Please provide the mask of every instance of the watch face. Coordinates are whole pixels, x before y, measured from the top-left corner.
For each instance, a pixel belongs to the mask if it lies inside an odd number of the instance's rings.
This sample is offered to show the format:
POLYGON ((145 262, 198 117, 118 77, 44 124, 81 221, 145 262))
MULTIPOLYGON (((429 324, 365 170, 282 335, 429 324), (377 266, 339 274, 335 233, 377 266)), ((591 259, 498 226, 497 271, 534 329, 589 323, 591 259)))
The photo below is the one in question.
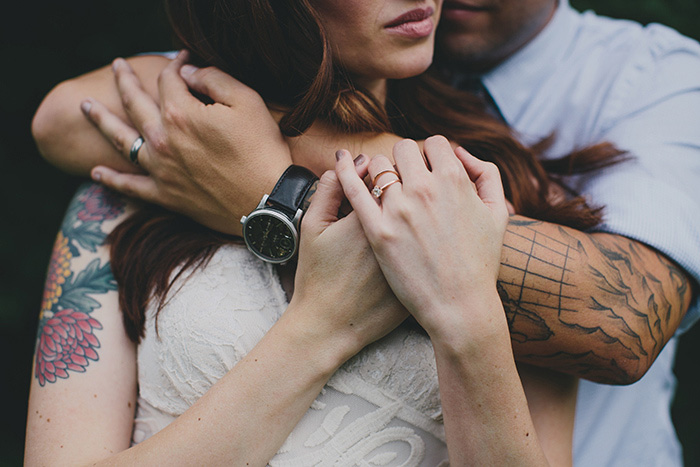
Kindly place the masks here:
POLYGON ((251 213, 245 223, 243 235, 248 248, 255 254, 263 260, 275 263, 281 263, 290 259, 296 251, 297 242, 296 237, 296 230, 293 225, 284 214, 268 210, 251 213))

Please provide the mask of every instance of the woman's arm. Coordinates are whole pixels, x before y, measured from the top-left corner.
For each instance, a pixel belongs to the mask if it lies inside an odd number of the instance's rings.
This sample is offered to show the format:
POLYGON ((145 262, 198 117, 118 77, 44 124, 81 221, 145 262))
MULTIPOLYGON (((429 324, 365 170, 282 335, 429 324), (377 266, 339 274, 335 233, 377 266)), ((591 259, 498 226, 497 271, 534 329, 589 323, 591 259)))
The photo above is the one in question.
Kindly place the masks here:
POLYGON ((136 396, 135 346, 126 339, 116 300, 115 285, 109 270, 107 251, 100 243, 109 229, 126 215, 123 202, 110 196, 102 187, 94 185, 78 194, 64 224, 73 230, 68 244, 60 234, 54 255, 46 299, 51 311, 44 311, 37 353, 37 378, 32 384, 25 459, 28 465, 105 463, 118 464, 266 465, 335 370, 362 347, 388 333, 408 315, 388 291, 377 265, 368 268, 372 255, 355 215, 336 221, 343 193, 325 177, 319 184, 316 199, 305 216, 295 295, 282 317, 248 355, 239 362, 195 404, 168 427, 137 446, 129 449, 136 396), (91 320, 82 315, 61 313, 69 306, 93 307, 83 311, 91 320), (67 348, 76 332, 88 346, 67 348), (67 371, 56 362, 56 351, 67 365, 67 371), (94 256, 87 252, 95 246, 94 256), (56 342, 64 346, 57 351, 56 342))
POLYGON ((136 403, 136 349, 126 336, 117 301, 116 285, 111 273, 108 248, 103 243, 108 231, 128 215, 126 203, 103 187, 91 184, 81 187, 69 206, 54 247, 48 272, 40 315, 33 375, 30 391, 24 463, 28 465, 73 465, 101 458, 129 447, 136 403))
MULTIPOLYGON (((432 137, 425 141, 425 155, 430 164, 430 171, 423 162, 420 150, 414 142, 406 141, 395 146, 394 156, 400 182, 388 186, 377 204, 351 168, 349 153, 341 153, 336 170, 349 200, 358 216, 383 272, 393 291, 430 336, 435 352, 450 462, 455 465, 545 465, 547 459, 539 442, 514 361, 506 319, 496 288, 501 248, 508 216, 499 174, 494 165, 479 161, 461 149, 459 161, 446 138, 432 137)), ((369 173, 374 177, 393 168, 389 159, 380 156, 372 160, 369 173)), ((380 178, 383 185, 397 176, 387 173, 380 178)))

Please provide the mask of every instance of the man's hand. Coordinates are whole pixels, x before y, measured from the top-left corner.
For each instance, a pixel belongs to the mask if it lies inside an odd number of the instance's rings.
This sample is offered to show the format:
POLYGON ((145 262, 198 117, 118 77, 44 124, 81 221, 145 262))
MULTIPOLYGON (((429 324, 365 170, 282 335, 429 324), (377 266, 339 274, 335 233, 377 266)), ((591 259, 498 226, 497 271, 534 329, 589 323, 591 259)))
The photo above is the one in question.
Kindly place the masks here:
POLYGON ((241 234, 240 217, 252 211, 264 193, 269 193, 278 178, 291 163, 289 148, 264 102, 256 92, 216 68, 198 69, 186 63, 187 53, 183 52, 161 72, 158 83, 160 102, 156 102, 145 90, 129 65, 122 59, 115 60, 113 67, 117 86, 126 112, 134 127, 129 125, 92 98, 81 104, 85 114, 127 160, 132 144, 141 135, 146 141, 138 153, 138 163, 149 175, 121 173, 103 166, 95 167, 92 172, 93 178, 118 191, 184 214, 213 229, 230 234, 241 234), (206 104, 193 95, 189 88, 215 103, 206 104), (236 178, 236 187, 230 183, 236 178))

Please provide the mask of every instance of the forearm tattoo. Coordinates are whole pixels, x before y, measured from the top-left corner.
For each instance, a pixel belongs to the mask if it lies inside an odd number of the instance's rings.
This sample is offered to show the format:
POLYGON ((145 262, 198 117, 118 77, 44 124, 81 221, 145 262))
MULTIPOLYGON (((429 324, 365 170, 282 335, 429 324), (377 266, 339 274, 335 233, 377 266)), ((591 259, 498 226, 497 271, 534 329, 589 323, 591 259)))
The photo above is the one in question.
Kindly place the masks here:
POLYGON ((315 180, 307 192, 302 202, 302 207, 301 209, 305 212, 307 211, 310 205, 311 201, 311 199, 317 190, 318 186, 319 180, 315 180))
POLYGON ((100 344, 96 331, 103 329, 101 323, 92 317, 92 312, 102 305, 91 296, 117 289, 109 262, 102 263, 97 257, 77 272, 71 262, 81 255, 81 250, 95 253, 107 236, 102 230, 102 222, 115 218, 125 211, 125 203, 116 195, 99 185, 86 184, 81 187, 69 206, 55 243, 49 265, 40 314, 36 347, 35 376, 41 386, 55 382, 60 378, 68 378, 71 372, 85 372, 91 361, 97 361, 100 344))
POLYGON ((611 235, 595 236, 547 223, 516 217, 511 218, 505 237, 498 288, 505 308, 516 358, 521 362, 544 366, 595 381, 620 384, 632 383, 646 371, 676 329, 689 303, 691 290, 684 272, 668 259, 647 247, 625 238, 611 235))

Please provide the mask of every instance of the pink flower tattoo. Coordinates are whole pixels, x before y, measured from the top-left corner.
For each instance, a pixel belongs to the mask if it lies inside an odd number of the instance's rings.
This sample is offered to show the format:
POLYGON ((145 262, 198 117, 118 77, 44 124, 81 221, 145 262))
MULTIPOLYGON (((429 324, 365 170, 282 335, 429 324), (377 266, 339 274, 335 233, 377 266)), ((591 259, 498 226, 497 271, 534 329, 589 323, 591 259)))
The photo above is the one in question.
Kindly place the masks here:
POLYGON ((101 302, 92 297, 118 289, 108 261, 103 263, 97 257, 78 270, 73 270, 72 260, 80 256, 82 251, 96 252, 107 236, 102 229, 103 222, 117 217, 126 210, 122 199, 102 186, 91 184, 82 187, 70 205, 55 244, 48 270, 40 316, 36 348, 35 376, 41 386, 69 377, 70 372, 85 372, 91 361, 99 361, 97 350, 101 344, 94 332, 102 329, 101 323, 90 315, 94 310, 101 307, 101 302))
POLYGON ((124 203, 116 194, 103 186, 93 184, 77 197, 77 201, 83 204, 83 207, 77 214, 78 219, 85 222, 99 222, 116 218, 120 214, 124 211, 124 203))
POLYGON ((79 372, 84 372, 90 360, 98 361, 98 353, 94 350, 100 346, 98 338, 93 334, 93 330, 102 329, 101 324, 87 314, 70 309, 65 309, 58 312, 51 318, 47 320, 41 330, 38 344, 35 374, 41 386, 47 382, 55 382, 57 378, 68 378, 68 370, 79 372))

